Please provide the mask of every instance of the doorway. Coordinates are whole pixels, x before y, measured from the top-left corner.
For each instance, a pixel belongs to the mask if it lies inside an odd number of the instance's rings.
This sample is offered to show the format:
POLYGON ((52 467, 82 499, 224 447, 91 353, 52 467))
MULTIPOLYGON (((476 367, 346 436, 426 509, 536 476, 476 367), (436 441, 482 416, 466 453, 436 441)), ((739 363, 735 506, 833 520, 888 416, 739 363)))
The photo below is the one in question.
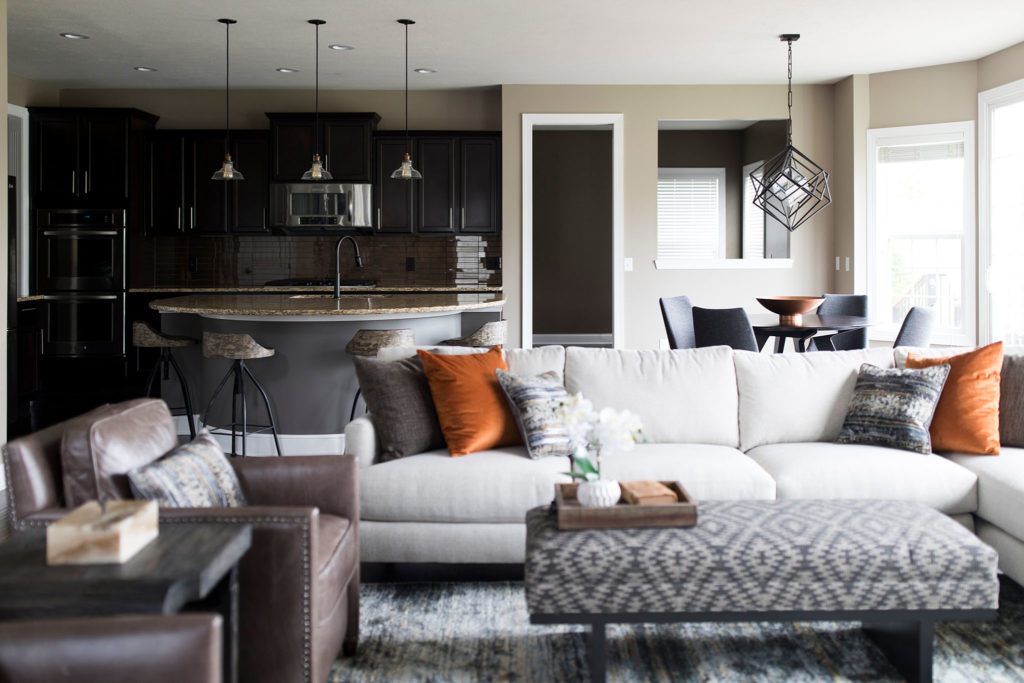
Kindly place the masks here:
POLYGON ((624 341, 623 318, 623 197, 622 114, 523 114, 523 215, 522 289, 523 317, 521 345, 525 348, 546 344, 621 347, 624 341))

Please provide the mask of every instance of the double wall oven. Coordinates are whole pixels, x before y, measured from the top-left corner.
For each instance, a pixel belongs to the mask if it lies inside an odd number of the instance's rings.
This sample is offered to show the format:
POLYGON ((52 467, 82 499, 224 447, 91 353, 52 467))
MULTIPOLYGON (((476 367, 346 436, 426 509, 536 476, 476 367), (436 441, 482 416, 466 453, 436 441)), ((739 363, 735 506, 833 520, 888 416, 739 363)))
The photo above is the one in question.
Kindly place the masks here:
POLYGON ((43 296, 44 336, 42 351, 44 356, 75 357, 125 355, 124 334, 126 250, 124 209, 71 209, 37 211, 34 239, 36 291, 43 296))

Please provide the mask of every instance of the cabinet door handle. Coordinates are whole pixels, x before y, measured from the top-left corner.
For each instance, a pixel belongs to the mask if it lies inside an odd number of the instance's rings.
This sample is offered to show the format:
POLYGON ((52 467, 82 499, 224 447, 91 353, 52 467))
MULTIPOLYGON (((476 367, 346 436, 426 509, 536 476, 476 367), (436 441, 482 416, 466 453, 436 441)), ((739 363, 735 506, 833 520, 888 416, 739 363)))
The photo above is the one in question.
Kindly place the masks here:
POLYGON ((266 215, 266 211, 267 211, 266 207, 262 207, 262 226, 265 231, 267 227, 266 215))
POLYGON ((178 227, 179 231, 183 231, 182 214, 182 209, 180 205, 177 210, 178 220, 178 227))
POLYGON ((381 232, 382 228, 381 207, 378 207, 377 212, 377 230, 381 232))
POLYGON ((449 229, 454 229, 453 220, 453 209, 451 206, 449 209, 449 229))
POLYGON ((90 185, 89 173, 87 169, 83 172, 84 174, 84 179, 85 191, 84 189, 85 194, 89 194, 91 190, 90 185))
POLYGON ((76 193, 77 184, 76 186, 76 171, 72 170, 72 194, 76 193))
POLYGON ((189 229, 190 231, 194 229, 195 218, 194 215, 194 207, 190 207, 189 214, 190 220, 189 229))
POLYGON ((461 216, 460 229, 464 230, 466 229, 465 212, 465 208, 463 205, 461 208, 461 216))
POLYGON ((325 151, 324 157, 324 161, 323 166, 324 170, 330 171, 329 170, 329 156, 325 151))

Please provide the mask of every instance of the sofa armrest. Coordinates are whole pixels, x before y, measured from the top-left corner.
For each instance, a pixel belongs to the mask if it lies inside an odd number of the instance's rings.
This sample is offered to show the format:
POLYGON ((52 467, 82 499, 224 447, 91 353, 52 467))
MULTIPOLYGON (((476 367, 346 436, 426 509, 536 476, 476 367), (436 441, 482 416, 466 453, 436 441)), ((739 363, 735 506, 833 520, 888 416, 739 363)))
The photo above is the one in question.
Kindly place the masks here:
POLYGON ((350 455, 334 456, 294 456, 236 459, 232 462, 250 506, 301 506, 318 508, 322 514, 330 514, 346 518, 353 522, 359 518, 355 456, 350 455))
POLYGON ((378 460, 380 450, 379 441, 372 420, 367 416, 362 416, 348 423, 345 429, 345 447, 346 453, 354 454, 357 459, 359 468, 368 467, 378 460))

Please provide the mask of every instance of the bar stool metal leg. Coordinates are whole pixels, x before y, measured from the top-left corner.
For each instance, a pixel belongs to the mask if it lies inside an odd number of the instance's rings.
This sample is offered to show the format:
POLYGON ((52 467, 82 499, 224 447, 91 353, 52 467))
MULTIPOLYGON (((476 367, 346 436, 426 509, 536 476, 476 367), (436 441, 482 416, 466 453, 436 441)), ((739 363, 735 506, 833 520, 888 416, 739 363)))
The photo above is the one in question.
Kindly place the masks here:
POLYGON ((354 396, 350 414, 350 423, 354 418, 354 417, 358 401, 361 394, 361 387, 357 386, 357 390, 354 396))
POLYGON ((276 429, 276 423, 274 419, 268 396, 260 383, 255 377, 244 362, 245 361, 241 361, 242 368, 262 396, 267 412, 270 425, 269 426, 275 443, 275 447, 278 457, 282 455, 276 429))
POLYGON ((191 438, 195 440, 196 434, 196 430, 190 394, 183 372, 168 347, 161 352, 166 354, 169 365, 174 371, 179 381, 181 387, 188 424, 191 438))

